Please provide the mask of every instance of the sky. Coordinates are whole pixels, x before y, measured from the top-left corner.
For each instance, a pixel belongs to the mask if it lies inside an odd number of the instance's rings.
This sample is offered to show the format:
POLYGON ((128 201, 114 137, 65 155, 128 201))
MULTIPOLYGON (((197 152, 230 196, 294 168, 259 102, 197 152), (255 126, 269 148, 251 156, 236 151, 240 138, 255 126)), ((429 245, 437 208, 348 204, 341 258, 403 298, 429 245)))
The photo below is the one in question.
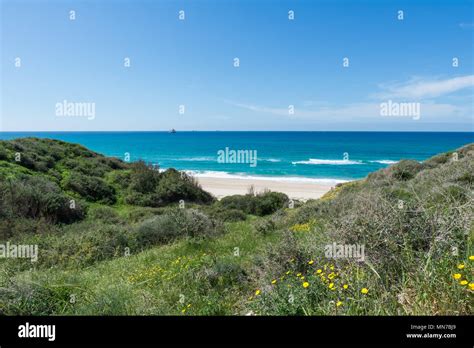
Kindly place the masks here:
POLYGON ((194 130, 345 131, 474 131, 474 28, 473 1, 381 0, 364 1, 276 0, 205 0, 181 1, 107 0, 99 1, 35 0, 1 0, 0 131, 81 131, 194 130), (389 105, 389 115, 380 111, 389 105), (293 11, 294 19, 289 19, 289 11, 293 11), (180 11, 184 11, 184 20, 180 19, 180 11), (405 110, 397 114, 396 107, 405 110))

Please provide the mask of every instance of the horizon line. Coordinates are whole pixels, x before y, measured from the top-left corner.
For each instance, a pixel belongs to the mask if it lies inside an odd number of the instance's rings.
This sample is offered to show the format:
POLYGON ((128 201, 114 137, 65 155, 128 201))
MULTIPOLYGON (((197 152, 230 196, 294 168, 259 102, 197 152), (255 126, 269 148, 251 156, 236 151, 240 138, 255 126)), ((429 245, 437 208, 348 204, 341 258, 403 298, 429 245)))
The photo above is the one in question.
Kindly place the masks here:
POLYGON ((443 131, 435 130, 188 130, 176 131, 176 133, 171 133, 170 130, 20 130, 6 131, 0 130, 0 134, 3 133, 168 133, 172 134, 181 133, 188 133, 221 132, 265 132, 269 133, 271 132, 275 133, 284 132, 305 133, 330 132, 334 133, 338 132, 353 133, 474 133, 474 130, 447 130, 443 131))

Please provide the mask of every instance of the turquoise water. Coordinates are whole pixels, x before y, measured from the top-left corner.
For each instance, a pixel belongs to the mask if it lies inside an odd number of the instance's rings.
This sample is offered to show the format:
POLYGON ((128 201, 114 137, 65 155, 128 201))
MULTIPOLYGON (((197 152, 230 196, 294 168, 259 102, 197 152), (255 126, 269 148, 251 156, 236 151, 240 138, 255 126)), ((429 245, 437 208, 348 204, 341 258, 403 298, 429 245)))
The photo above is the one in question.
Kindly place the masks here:
POLYGON ((474 133, 452 133, 380 132, 179 132, 175 133, 161 132, 47 132, 30 133, 0 133, 0 139, 8 139, 31 136, 58 139, 83 145, 99 153, 124 159, 125 154, 129 152, 131 161, 142 159, 165 168, 173 167, 182 170, 187 170, 199 176, 233 177, 237 175, 251 177, 284 177, 288 180, 333 181, 351 180, 365 177, 369 173, 402 159, 424 160, 438 153, 453 150, 463 145, 474 142, 474 133), (246 150, 257 151, 257 161, 254 167, 249 163, 221 163, 217 162, 219 150, 225 150, 226 146, 230 150, 246 150))

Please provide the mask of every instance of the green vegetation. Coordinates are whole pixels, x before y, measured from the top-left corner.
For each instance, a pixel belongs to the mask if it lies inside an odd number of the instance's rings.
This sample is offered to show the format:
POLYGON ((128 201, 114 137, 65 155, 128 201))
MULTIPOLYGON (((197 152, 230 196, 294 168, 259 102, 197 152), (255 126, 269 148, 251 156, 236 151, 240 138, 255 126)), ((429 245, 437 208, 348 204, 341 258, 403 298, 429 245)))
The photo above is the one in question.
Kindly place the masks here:
POLYGON ((366 179, 337 186, 320 199, 296 204, 294 209, 288 208, 288 196, 273 192, 232 196, 217 201, 190 177, 173 169, 161 172, 156 167, 143 162, 127 163, 92 152, 81 146, 53 140, 27 138, 0 142, 0 243, 38 245, 39 254, 37 262, 19 258, 0 258, 0 314, 141 315, 243 315, 397 315, 417 314, 426 315, 472 315, 473 275, 474 270, 473 235, 474 143, 453 152, 439 155, 423 162, 404 161, 369 175, 366 179), (364 246, 365 258, 328 258, 324 248, 332 244, 364 246))

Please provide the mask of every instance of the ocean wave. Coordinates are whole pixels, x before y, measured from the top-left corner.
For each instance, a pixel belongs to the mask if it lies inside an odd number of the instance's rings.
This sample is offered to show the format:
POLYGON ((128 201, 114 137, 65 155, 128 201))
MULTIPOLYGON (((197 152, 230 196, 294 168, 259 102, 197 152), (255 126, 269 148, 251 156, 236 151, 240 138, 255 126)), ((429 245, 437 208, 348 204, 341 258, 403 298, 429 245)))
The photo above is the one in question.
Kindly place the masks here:
POLYGON ((216 171, 200 171, 186 170, 185 172, 189 175, 199 178, 199 177, 214 178, 236 179, 247 180, 262 180, 277 181, 317 183, 334 184, 347 182, 351 180, 328 178, 311 178, 307 177, 285 176, 270 176, 248 175, 244 173, 232 173, 216 171))
POLYGON ((364 163, 360 161, 346 160, 338 160, 318 159, 310 159, 306 161, 295 161, 291 163, 294 164, 299 164, 320 165, 357 165, 362 164, 364 163))
POLYGON ((262 161, 273 162, 281 162, 281 160, 279 159, 270 158, 266 159, 258 159, 258 161, 262 161))
POLYGON ((368 161, 372 163, 389 164, 393 164, 398 163, 398 161, 392 160, 371 160, 373 161, 368 161))
POLYGON ((216 158, 214 157, 208 157, 203 156, 199 157, 196 157, 180 158, 175 159, 178 161, 216 161, 216 158))

